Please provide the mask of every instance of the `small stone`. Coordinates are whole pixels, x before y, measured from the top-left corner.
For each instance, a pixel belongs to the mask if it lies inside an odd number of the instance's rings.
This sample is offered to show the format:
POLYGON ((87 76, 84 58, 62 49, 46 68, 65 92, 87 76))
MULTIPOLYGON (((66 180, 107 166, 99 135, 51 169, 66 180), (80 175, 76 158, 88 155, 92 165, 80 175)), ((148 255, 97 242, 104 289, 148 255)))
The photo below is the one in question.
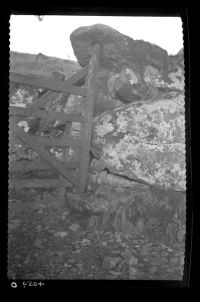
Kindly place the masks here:
POLYGON ((23 278, 24 279, 29 280, 27 279, 34 280, 44 280, 45 278, 45 276, 38 272, 33 272, 35 273, 29 273, 24 275, 23 278))
POLYGON ((13 279, 11 280, 16 279, 18 279, 16 277, 16 273, 10 269, 8 269, 8 274, 7 272, 8 279, 13 279))
POLYGON ((131 248, 131 252, 135 255, 137 255, 137 251, 136 250, 131 248))
POLYGON ((105 280, 115 280, 116 278, 116 276, 112 275, 106 275, 105 280))
POLYGON ((116 232, 115 235, 115 239, 120 239, 121 242, 121 235, 120 234, 116 232))
POLYGON ((109 270, 109 274, 116 276, 122 275, 121 274, 121 272, 119 272, 111 270, 110 272, 109 270))
POLYGON ((180 264, 183 265, 184 265, 184 261, 185 257, 184 256, 180 256, 180 264))
POLYGON ((177 263, 178 261, 178 257, 172 257, 171 259, 170 257, 170 262, 173 263, 177 263))
POLYGON ((131 251, 127 249, 124 253, 124 257, 126 262, 129 266, 136 265, 138 263, 138 259, 134 256, 132 255, 131 251))
POLYGON ((20 224, 21 222, 21 220, 19 219, 14 219, 9 222, 15 224, 20 224))
POLYGON ((53 229, 45 229, 50 233, 55 233, 55 230, 53 229))
POLYGON ((132 275, 130 276, 137 274, 137 271, 139 271, 135 268, 130 266, 129 269, 129 275, 132 275))
POLYGON ((147 248, 152 247, 153 244, 150 242, 149 242, 145 244, 146 249, 147 248))
POLYGON ((33 206, 34 209, 38 211, 42 209, 43 211, 46 207, 46 204, 40 203, 36 201, 33 206))
POLYGON ((175 269, 173 268, 168 268, 166 271, 170 273, 173 272, 174 272, 175 269))
POLYGON ((158 258, 151 260, 151 264, 154 265, 158 266, 161 265, 168 263, 168 259, 165 257, 162 257, 158 258))
POLYGON ((29 264, 30 260, 30 255, 28 254, 24 262, 22 263, 26 264, 29 264))
POLYGON ((87 228, 90 229, 91 229, 95 228, 98 222, 98 218, 94 215, 92 215, 88 220, 88 224, 87 228))
POLYGON ((80 227, 80 225, 75 223, 73 223, 69 228, 69 230, 74 232, 78 231, 78 230, 80 227))
POLYGON ((107 242, 105 241, 104 241, 100 244, 105 247, 106 245, 107 247, 107 242))
POLYGON ((14 257, 17 259, 20 259, 22 256, 18 254, 17 253, 14 257))
POLYGON ((153 274, 157 272, 158 270, 158 268, 154 266, 150 268, 149 271, 152 275, 153 274))
POLYGON ((43 214, 43 209, 39 209, 38 212, 38 214, 43 214))
POLYGON ((38 232, 41 231, 42 226, 40 225, 39 224, 36 228, 36 229, 38 232))
POLYGON ((125 242, 121 242, 120 245, 123 247, 127 248, 128 246, 125 242))
POLYGON ((141 253, 141 256, 145 256, 149 255, 150 252, 148 250, 145 250, 141 251, 140 255, 141 253))
POLYGON ((59 231, 55 233, 54 232, 54 237, 62 237, 63 238, 67 236, 68 234, 68 232, 66 231, 59 231))
POLYGON ((104 259, 102 267, 104 268, 102 269, 106 269, 111 270, 115 269, 116 266, 121 262, 121 258, 119 257, 114 257, 106 256, 104 259))
POLYGON ((13 220, 9 223, 8 228, 9 230, 13 230, 20 226, 21 222, 20 220, 16 219, 13 220))
POLYGON ((78 250, 74 251, 74 253, 80 253, 81 251, 82 250, 78 250))
POLYGON ((69 265, 70 264, 74 264, 75 262, 76 261, 72 258, 68 260, 69 265))
POLYGON ((121 254, 121 251, 118 249, 113 249, 117 247, 115 247, 109 252, 113 255, 117 255, 121 254))
POLYGON ((89 239, 85 238, 81 241, 82 246, 83 245, 87 245, 91 243, 89 239))
POLYGON ((89 184, 88 183, 87 190, 89 191, 93 190, 92 189, 91 185, 89 184))
POLYGON ((138 259, 132 255, 129 259, 128 262, 128 263, 130 266, 135 265, 137 265, 138 261, 138 259))
POLYGON ((40 239, 38 238, 36 239, 35 240, 33 244, 35 247, 42 248, 42 243, 40 239))
POLYGON ((63 216, 67 216, 69 213, 69 211, 67 210, 63 212, 62 215, 63 216))

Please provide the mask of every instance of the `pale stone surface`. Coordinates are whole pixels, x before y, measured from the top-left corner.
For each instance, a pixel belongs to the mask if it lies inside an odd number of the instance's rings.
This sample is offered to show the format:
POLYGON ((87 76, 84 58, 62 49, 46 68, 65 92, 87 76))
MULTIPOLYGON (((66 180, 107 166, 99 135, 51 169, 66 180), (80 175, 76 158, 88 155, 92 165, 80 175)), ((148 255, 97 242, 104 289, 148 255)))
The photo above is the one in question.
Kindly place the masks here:
POLYGON ((174 99, 160 99, 153 102, 137 103, 103 114, 95 119, 92 141, 92 145, 93 149, 97 148, 101 165, 105 164, 111 171, 121 175, 125 175, 133 179, 136 177, 149 183, 159 185, 166 188, 185 191, 185 131, 184 108, 184 99, 182 93, 174 99))

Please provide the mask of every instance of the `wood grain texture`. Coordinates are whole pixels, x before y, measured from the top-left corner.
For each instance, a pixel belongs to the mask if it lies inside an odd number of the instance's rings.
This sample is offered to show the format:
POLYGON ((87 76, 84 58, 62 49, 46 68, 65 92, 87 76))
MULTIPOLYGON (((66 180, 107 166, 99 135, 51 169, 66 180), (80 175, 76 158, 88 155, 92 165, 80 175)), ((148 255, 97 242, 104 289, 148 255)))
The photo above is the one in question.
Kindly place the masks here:
POLYGON ((9 189, 15 188, 19 189, 24 188, 48 188, 64 186, 65 187, 71 187, 71 183, 69 182, 65 179, 20 179, 16 180, 10 179, 9 182, 9 189))
MULTIPOLYGON (((9 172, 17 171, 26 172, 32 170, 48 170, 53 168, 47 163, 41 160, 35 159, 37 160, 22 160, 10 161, 9 164, 9 172)), ((68 162, 62 162, 63 166, 69 169, 79 168, 79 161, 70 161, 68 162)))
POLYGON ((42 88, 45 88, 53 91, 70 93, 76 95, 86 96, 87 94, 87 89, 84 87, 73 86, 69 80, 66 80, 62 82, 48 78, 44 78, 39 76, 33 75, 25 75, 17 73, 11 72, 10 75, 10 81, 16 83, 42 88))
POLYGON ((80 170, 78 184, 78 192, 84 192, 86 186, 88 174, 89 162, 89 155, 90 149, 91 135, 93 124, 93 118, 94 106, 97 94, 97 75, 100 57, 100 49, 101 49, 99 44, 95 44, 94 49, 94 50, 90 63, 89 71, 87 81, 87 89, 88 89, 85 107, 86 108, 85 113, 85 122, 82 126, 81 147, 81 155, 80 170))
POLYGON ((60 112, 49 111, 41 110, 29 111, 29 108, 23 108, 14 106, 10 106, 9 109, 9 115, 27 117, 46 118, 54 120, 71 121, 80 122, 80 124, 84 120, 82 116, 81 115, 73 114, 67 114, 60 112))

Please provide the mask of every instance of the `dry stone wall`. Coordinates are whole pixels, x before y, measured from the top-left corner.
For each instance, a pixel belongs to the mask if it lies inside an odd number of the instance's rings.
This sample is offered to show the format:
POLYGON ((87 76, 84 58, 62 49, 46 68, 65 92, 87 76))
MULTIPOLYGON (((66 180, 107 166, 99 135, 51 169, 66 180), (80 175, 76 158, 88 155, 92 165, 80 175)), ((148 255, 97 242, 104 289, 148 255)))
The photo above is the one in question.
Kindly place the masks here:
POLYGON ((85 67, 89 62, 95 42, 101 44, 101 53, 100 66, 98 74, 98 94, 95 106, 95 114, 91 148, 93 158, 90 165, 90 176, 87 194, 79 195, 70 194, 69 199, 73 207, 81 210, 85 207, 96 213, 115 213, 114 226, 120 231, 128 236, 135 237, 146 234, 161 239, 169 244, 175 242, 180 242, 184 239, 185 229, 185 201, 186 181, 185 158, 185 110, 184 87, 184 58, 183 49, 175 56, 169 56, 165 50, 157 46, 141 40, 134 40, 105 25, 98 24, 91 26, 79 28, 72 33, 70 38, 74 52, 80 65, 85 67))

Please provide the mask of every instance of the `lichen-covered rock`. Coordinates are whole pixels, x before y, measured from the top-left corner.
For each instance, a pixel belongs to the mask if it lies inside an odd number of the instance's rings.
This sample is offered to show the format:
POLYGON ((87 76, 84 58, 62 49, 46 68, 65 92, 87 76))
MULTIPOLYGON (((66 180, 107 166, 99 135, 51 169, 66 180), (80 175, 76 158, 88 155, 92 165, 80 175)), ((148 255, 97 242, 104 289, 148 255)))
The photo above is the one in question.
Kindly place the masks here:
POLYGON ((161 99, 144 103, 138 102, 103 114, 95 119, 92 138, 92 148, 97 150, 95 154, 102 161, 104 161, 106 166, 111 172, 127 176, 131 179, 139 178, 151 184, 159 185, 168 188, 185 191, 186 187, 185 180, 185 130, 184 107, 184 98, 181 94, 177 97, 172 99, 161 99))
POLYGON ((9 105, 14 106, 23 107, 27 107, 27 105, 32 103, 34 99, 35 98, 40 96, 44 89, 37 88, 28 86, 13 84, 11 90, 11 86, 10 89, 10 94, 9 105))

